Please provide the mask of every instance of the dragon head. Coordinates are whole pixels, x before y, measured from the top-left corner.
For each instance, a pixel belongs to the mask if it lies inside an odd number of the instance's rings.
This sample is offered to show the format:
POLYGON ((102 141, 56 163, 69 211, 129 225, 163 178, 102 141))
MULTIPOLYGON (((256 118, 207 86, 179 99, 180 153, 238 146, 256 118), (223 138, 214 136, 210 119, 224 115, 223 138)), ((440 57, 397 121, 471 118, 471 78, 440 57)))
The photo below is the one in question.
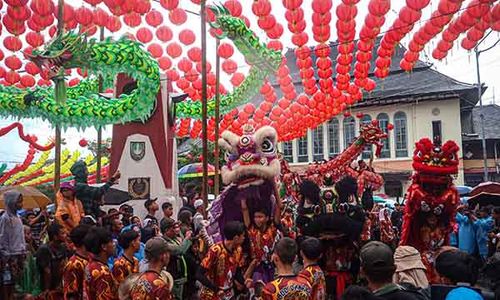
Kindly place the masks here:
POLYGON ((382 139, 387 138, 387 134, 381 129, 377 120, 373 120, 372 122, 367 124, 361 125, 360 130, 360 137, 364 140, 366 144, 374 144, 376 147, 376 151, 375 153, 377 157, 380 156, 381 151, 383 147, 382 139))
POLYGON ((225 184, 234 183, 241 185, 255 185, 263 183, 263 179, 272 180, 280 174, 280 162, 277 156, 276 152, 277 134, 274 128, 267 126, 262 127, 255 131, 253 127, 247 124, 243 129, 243 135, 239 136, 229 131, 223 132, 219 141, 220 147, 226 150, 226 157, 227 165, 221 169, 221 173, 222 179, 225 184))
POLYGON ((35 49, 30 53, 24 53, 28 59, 35 63, 40 69, 46 68, 50 71, 56 71, 60 68, 69 69, 81 66, 85 59, 82 54, 87 46, 86 38, 86 34, 77 34, 73 32, 69 32, 64 34, 55 36, 52 40, 47 43, 43 49, 35 49))
POLYGON ((458 155, 459 147, 454 141, 448 141, 441 146, 440 143, 433 143, 429 138, 423 138, 416 142, 413 158, 413 168, 420 174, 432 175, 437 176, 457 174, 459 161, 458 155))

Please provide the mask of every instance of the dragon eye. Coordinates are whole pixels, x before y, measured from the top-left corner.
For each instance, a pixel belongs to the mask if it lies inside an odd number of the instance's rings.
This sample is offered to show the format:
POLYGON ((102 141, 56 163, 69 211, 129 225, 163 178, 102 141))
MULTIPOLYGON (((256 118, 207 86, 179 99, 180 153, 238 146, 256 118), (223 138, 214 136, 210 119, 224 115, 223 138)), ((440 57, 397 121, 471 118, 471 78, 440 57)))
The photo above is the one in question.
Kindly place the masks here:
POLYGON ((453 153, 449 155, 449 159, 452 160, 456 160, 455 153, 454 155, 453 153))
POLYGON ((240 140, 240 145, 244 147, 249 145, 251 141, 251 139, 247 136, 242 136, 240 140))
POLYGON ((418 151, 416 155, 417 157, 422 158, 422 152, 420 151, 418 151))
POLYGON ((274 152, 274 146, 272 142, 268 139, 266 137, 262 143, 261 147, 263 152, 267 153, 271 153, 274 152))

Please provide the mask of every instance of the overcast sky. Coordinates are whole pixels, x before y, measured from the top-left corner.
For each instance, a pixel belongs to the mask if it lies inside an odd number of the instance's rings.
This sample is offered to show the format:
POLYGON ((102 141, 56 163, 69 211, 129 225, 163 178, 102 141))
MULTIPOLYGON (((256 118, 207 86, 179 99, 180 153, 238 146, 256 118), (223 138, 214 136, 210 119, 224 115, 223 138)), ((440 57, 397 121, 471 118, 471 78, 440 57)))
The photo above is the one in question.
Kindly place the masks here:
MULTIPOLYGON (((435 69, 457 80, 468 83, 476 83, 476 65, 474 53, 465 50, 458 46, 462 38, 460 37, 446 59, 440 62, 433 59, 431 55, 434 46, 440 38, 439 34, 436 39, 432 40, 421 54, 420 59, 432 63, 435 69)), ((481 80, 489 87, 483 96, 484 104, 492 104, 496 97, 496 103, 500 102, 500 81, 498 77, 500 70, 500 45, 482 54, 480 60, 481 80)), ((22 162, 29 146, 18 138, 17 131, 14 131, 0 138, 0 163, 5 162, 22 162)), ((54 136, 54 131, 50 124, 39 120, 23 119, 21 122, 25 125, 25 133, 38 135, 40 143, 44 143, 49 137, 54 136)), ((90 128, 82 132, 72 129, 67 130, 63 135, 67 144, 63 146, 72 150, 79 149, 78 142, 83 137, 89 140, 96 139, 97 135, 95 129, 90 128)), ((286 21, 284 17, 285 10, 281 1, 272 0, 272 12, 285 28, 281 41, 287 47, 294 47, 290 40, 291 35, 287 28, 286 21)), ((171 26, 176 40, 179 30, 190 28, 198 35, 194 44, 190 46, 200 46, 199 34, 200 30, 199 17, 193 14, 188 14, 188 21, 180 26, 171 26)), ((258 28, 256 20, 251 11, 251 5, 253 1, 240 0, 243 6, 243 14, 251 21, 251 27, 263 41, 268 41, 264 32, 258 28)), ((421 22, 416 25, 414 31, 401 41, 405 47, 410 40, 413 33, 419 29, 437 7, 439 0, 431 0, 431 4, 423 11, 421 22)), ((387 19, 383 28, 382 32, 388 29, 396 17, 397 13, 404 4, 402 0, 393 0, 391 10, 387 15, 387 19)), ((305 12, 305 18, 307 25, 307 31, 310 37, 309 44, 314 46, 311 29, 311 20, 312 10, 309 4, 312 0, 304 0, 302 7, 305 12)), ((356 19, 358 33, 367 13, 367 7, 369 0, 361 0, 358 5, 358 13, 356 19)), ((210 63, 215 66, 215 40, 208 35, 208 47, 207 56, 210 63)), ((500 36, 498 32, 494 32, 488 37, 480 48, 484 49, 498 40, 500 36)), ((199 11, 199 7, 188 0, 182 0, 180 6, 191 11, 199 11)), ((335 23, 336 18, 334 9, 332 9, 331 39, 335 39, 336 35, 335 23)), ((158 3, 154 3, 153 7, 164 13, 164 24, 171 25, 164 9, 158 3)), ((11 119, 0 119, 0 128, 16 121, 11 119)), ((82 6, 82 1, 67 0, 66 2, 76 7, 82 6)), ((241 65, 238 71, 245 74, 249 71, 247 66, 241 65)), ((137 29, 124 28, 119 34, 126 32, 135 33, 137 29)), ((111 129, 109 125, 104 132, 104 137, 111 136, 111 129)), ((228 89, 228 77, 223 74, 222 81, 228 89)), ((235 54, 234 59, 239 62, 243 61, 241 55, 235 54)), ((341 0, 333 0, 335 8, 341 0)), ((471 1, 465 0, 463 8, 471 1)), ((5 4, 2 13, 6 9, 5 4)), ((219 3, 225 1, 215 1, 219 3)), ((1 34, 5 34, 5 29, 1 34)))

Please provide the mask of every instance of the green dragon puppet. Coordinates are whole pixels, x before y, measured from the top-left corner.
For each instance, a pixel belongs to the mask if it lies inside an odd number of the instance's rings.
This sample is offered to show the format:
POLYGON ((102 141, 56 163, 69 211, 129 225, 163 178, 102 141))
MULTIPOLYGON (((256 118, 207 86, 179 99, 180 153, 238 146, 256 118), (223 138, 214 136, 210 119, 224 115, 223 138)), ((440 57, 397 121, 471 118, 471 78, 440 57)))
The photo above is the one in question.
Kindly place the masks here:
MULTIPOLYGON (((31 117, 39 117, 54 124, 59 124, 64 127, 73 127, 82 128, 140 120, 145 121, 152 112, 160 84, 160 74, 157 62, 137 42, 124 38, 117 40, 107 39, 103 41, 88 40, 85 34, 70 32, 55 37, 44 49, 37 49, 26 56, 41 68, 49 71, 49 75, 56 83, 55 87, 37 87, 33 89, 21 89, 16 87, 0 85, 0 116, 31 117), (116 98, 107 97, 99 92, 99 76, 102 76, 105 85, 112 83, 114 76, 119 73, 124 73, 136 80, 137 88, 128 94, 123 94, 116 98), (66 88, 63 78, 64 69, 79 68, 89 71, 90 76, 75 86, 66 88)), ((260 87, 265 78, 277 70, 282 60, 281 53, 267 48, 244 23, 241 19, 231 16, 226 8, 216 6, 212 7, 217 19, 210 25, 221 30, 220 38, 229 37, 251 66, 250 71, 244 82, 230 93, 221 97, 221 113, 223 114, 246 102, 258 93, 260 87)), ((188 100, 177 105, 176 110, 177 116, 181 118, 201 118, 201 102, 188 100)), ((208 103, 208 115, 214 115, 215 101, 211 98, 208 103)))

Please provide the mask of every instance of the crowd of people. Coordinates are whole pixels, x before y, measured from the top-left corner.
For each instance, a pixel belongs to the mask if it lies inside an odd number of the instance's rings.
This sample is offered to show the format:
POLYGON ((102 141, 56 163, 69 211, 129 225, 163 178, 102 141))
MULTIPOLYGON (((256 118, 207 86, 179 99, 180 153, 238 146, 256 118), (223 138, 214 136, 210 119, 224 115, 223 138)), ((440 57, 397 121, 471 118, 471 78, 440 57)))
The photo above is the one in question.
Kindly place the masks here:
MULTIPOLYGON (((245 200, 241 203, 243 222, 229 221, 223 228, 223 240, 215 243, 206 232, 207 216, 205 204, 195 186, 185 187, 184 204, 175 217, 173 203, 149 199, 144 204, 148 216, 141 220, 130 205, 121 205, 119 209, 101 210, 101 200, 104 193, 120 176, 119 172, 112 176, 109 183, 99 188, 87 186, 84 180, 77 184, 63 183, 56 196, 57 208, 55 212, 28 210, 21 217, 17 212, 23 208, 23 196, 15 190, 4 194, 5 210, 0 217, 1 299, 88 299, 92 300, 123 299, 322 299, 437 299, 500 299, 500 265, 500 256, 497 251, 500 220, 500 208, 472 210, 465 206, 460 206, 457 214, 457 225, 452 237, 451 247, 443 247, 433 263, 440 280, 437 285, 430 285, 419 251, 409 246, 398 246, 398 239, 401 229, 404 206, 397 203, 393 210, 378 204, 366 212, 363 233, 359 240, 359 262, 354 281, 340 295, 329 293, 330 282, 320 263, 325 253, 323 241, 314 237, 304 236, 296 222, 296 212, 289 205, 283 205, 277 195, 276 208, 272 213, 263 210, 250 213, 245 200)), ((301 190, 303 200, 310 191, 301 190)))

